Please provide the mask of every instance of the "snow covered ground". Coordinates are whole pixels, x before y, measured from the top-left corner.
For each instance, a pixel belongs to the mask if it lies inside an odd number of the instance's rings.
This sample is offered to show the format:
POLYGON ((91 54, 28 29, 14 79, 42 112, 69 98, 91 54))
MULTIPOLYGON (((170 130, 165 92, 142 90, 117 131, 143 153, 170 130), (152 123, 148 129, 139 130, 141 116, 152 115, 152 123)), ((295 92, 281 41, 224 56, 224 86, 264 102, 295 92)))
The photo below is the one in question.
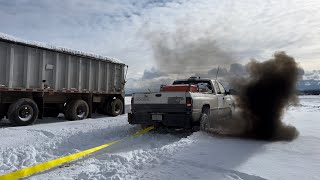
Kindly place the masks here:
MULTIPOLYGON (((150 133, 123 141, 90 156, 28 178, 26 179, 182 179, 288 179, 320 179, 320 125, 319 121, 320 113, 320 96, 301 96, 299 106, 290 108, 285 115, 285 121, 297 127, 300 132, 300 136, 292 142, 268 142, 231 138, 216 137, 203 132, 197 132, 192 134, 182 133, 169 134, 161 133, 150 133)), ((127 115, 116 117, 105 117, 97 115, 90 119, 70 122, 63 119, 63 117, 45 119, 32 126, 22 127, 8 127, 4 122, 0 128, 0 174, 4 174, 15 170, 100 145, 111 141, 120 139, 139 130, 139 126, 132 126, 127 123, 127 115)), ((130 104, 130 98, 125 102, 130 104)))

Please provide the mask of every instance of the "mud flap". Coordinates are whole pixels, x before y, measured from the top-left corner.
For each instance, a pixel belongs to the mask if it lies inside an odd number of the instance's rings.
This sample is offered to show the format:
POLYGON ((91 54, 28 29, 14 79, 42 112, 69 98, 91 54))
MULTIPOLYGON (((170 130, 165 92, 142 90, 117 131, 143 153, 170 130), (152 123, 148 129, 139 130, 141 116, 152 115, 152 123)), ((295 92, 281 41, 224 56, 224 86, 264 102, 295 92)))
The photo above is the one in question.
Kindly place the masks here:
POLYGON ((130 125, 132 121, 132 113, 128 113, 128 121, 130 125))

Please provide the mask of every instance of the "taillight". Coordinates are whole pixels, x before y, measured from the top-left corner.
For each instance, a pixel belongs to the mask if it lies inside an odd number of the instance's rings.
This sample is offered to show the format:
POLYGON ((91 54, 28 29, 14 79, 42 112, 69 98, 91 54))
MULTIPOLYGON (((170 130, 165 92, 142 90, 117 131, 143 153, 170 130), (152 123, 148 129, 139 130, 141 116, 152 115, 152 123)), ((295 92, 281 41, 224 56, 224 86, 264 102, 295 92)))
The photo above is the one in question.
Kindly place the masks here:
POLYGON ((186 100, 186 106, 187 110, 191 110, 192 108, 192 98, 191 97, 187 97, 186 100))

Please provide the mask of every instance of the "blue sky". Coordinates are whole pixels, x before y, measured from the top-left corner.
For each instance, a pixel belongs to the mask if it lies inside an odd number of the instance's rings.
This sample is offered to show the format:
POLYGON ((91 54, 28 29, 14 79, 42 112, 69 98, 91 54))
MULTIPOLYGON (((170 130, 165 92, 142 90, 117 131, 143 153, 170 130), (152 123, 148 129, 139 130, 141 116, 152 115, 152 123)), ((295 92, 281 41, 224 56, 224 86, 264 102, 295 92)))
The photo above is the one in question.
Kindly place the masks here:
POLYGON ((301 0, 244 0, 240 1, 234 0, 149 0, 92 0, 88 1, 80 0, 0 0, 0 32, 19 37, 23 39, 43 42, 55 45, 117 58, 129 65, 129 78, 139 79, 146 77, 144 73, 167 74, 174 74, 178 65, 184 63, 184 59, 189 62, 193 62, 188 56, 193 48, 192 57, 196 63, 182 67, 187 73, 206 72, 220 64, 225 65, 236 62, 247 63, 251 57, 261 60, 270 58, 275 51, 282 50, 295 57, 302 67, 307 70, 320 70, 320 10, 320 2, 316 0, 305 1, 301 0), (169 52, 168 56, 162 55, 169 52), (181 53, 172 53, 172 51, 181 53))

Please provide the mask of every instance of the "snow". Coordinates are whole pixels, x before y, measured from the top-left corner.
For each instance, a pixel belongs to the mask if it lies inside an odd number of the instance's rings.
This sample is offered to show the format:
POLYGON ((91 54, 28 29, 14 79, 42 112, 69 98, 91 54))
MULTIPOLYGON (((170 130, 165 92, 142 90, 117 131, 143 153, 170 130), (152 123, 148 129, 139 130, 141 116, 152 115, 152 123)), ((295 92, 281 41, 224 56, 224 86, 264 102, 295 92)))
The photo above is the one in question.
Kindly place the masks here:
POLYGON ((108 61, 113 63, 124 64, 123 62, 115 58, 98 55, 91 53, 84 52, 70 49, 66 48, 58 47, 48 44, 42 43, 43 42, 29 41, 25 40, 6 34, 0 32, 0 41, 1 39, 17 43, 22 43, 22 44, 34 46, 60 52, 65 53, 76 55, 85 56, 91 58, 100 59, 98 60, 108 61))
MULTIPOLYGON (((268 142, 234 138, 217 137, 203 132, 187 133, 157 133, 153 132, 133 138, 127 139, 92 155, 37 175, 32 176, 26 179, 182 179, 277 179, 320 179, 320 125, 319 121, 320 113, 320 96, 300 96, 300 102, 298 106, 289 108, 284 117, 284 121, 295 126, 300 132, 300 136, 292 142, 268 142)), ((6 173, 55 158, 73 153, 125 137, 139 130, 139 126, 132 126, 127 123, 127 115, 116 117, 107 117, 95 115, 92 119, 71 122, 64 120, 62 116, 58 118, 49 118, 39 122, 32 126, 22 127, 10 127, 4 126, 0 127, 0 143, 0 174, 6 173)), ((130 103, 130 97, 126 97, 126 104, 130 103)))

